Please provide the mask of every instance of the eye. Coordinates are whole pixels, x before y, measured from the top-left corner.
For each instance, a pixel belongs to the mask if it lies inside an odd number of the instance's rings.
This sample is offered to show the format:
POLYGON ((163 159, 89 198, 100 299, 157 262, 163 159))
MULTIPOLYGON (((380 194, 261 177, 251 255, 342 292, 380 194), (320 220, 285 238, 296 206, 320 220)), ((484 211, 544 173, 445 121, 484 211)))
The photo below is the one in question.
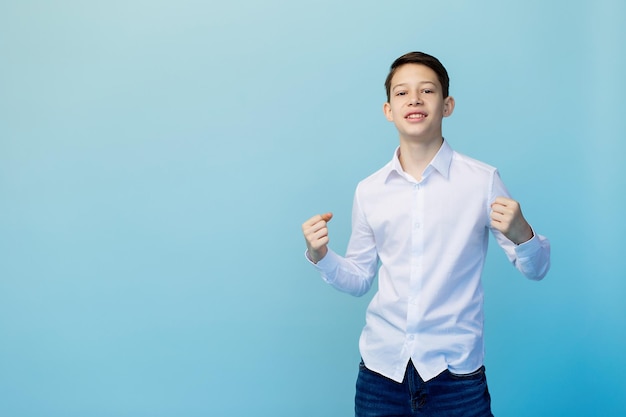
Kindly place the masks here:
POLYGON ((429 94, 434 93, 434 90, 430 89, 426 88, 428 89, 425 89, 424 88, 423 93, 429 94))
POLYGON ((406 91, 397 91, 396 94, 396 96, 401 96, 406 95, 406 91))

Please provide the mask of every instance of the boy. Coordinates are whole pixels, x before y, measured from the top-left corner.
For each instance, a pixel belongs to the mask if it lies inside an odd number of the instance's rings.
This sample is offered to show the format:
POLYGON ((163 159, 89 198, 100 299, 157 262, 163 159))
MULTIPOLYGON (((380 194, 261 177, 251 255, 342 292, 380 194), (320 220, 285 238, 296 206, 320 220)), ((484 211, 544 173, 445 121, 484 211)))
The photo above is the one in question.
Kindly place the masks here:
POLYGON ((367 309, 366 320, 359 344, 362 359, 357 380, 355 403, 356 416, 492 416, 483 362, 483 293, 480 280, 487 249, 489 230, 518 270, 529 279, 541 280, 550 267, 550 246, 547 239, 535 233, 522 214, 519 204, 510 197, 495 168, 455 152, 442 136, 442 119, 452 114, 456 102, 448 93, 449 81, 447 71, 435 57, 419 52, 411 52, 395 60, 386 79, 387 102, 383 106, 384 115, 397 129, 400 143, 389 163, 357 185, 352 214, 352 231, 345 258, 328 249, 328 226, 332 213, 313 216, 302 225, 307 247, 306 255, 325 281, 337 289, 359 297, 367 292, 378 272, 379 288, 367 309))

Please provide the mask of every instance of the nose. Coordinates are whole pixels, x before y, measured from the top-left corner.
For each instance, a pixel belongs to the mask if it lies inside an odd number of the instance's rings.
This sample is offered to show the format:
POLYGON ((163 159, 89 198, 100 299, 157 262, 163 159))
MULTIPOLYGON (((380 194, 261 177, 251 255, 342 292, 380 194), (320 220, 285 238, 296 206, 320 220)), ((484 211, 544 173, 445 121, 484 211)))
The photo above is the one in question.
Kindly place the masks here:
POLYGON ((422 101, 419 95, 420 94, 412 94, 409 99, 409 105, 415 105, 422 104, 422 101))

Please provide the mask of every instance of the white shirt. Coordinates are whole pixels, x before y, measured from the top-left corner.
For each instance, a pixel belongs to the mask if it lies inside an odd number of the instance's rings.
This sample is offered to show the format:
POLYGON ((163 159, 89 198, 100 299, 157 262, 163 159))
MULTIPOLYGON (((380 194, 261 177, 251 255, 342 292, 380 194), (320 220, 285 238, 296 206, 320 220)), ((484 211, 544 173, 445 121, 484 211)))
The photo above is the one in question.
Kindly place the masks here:
POLYGON ((401 170, 397 149, 392 160, 381 169, 359 183, 354 196, 351 238, 344 258, 331 250, 315 265, 324 280, 339 290, 358 296, 368 291, 378 270, 379 287, 366 311, 366 323, 361 335, 359 345, 362 358, 368 368, 398 382, 402 381, 409 358, 423 379, 428 381, 447 369, 460 374, 473 372, 483 365, 483 293, 481 275, 487 250, 489 229, 514 266, 529 279, 538 280, 544 277, 550 267, 550 244, 545 237, 534 234, 532 239, 518 246, 490 226, 490 205, 497 196, 510 197, 495 168, 457 153, 445 142, 424 172, 420 182, 401 170))

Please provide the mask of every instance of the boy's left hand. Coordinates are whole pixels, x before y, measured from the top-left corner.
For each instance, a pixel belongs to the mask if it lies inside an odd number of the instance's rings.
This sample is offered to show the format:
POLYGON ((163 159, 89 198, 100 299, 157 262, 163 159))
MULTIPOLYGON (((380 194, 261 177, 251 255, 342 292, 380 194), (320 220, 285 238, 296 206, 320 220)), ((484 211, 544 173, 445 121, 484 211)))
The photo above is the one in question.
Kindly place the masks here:
POLYGON ((491 205, 491 226, 495 229, 501 232, 511 241, 518 245, 530 240, 533 236, 532 229, 522 214, 520 205, 517 201, 504 197, 497 197, 491 205))

